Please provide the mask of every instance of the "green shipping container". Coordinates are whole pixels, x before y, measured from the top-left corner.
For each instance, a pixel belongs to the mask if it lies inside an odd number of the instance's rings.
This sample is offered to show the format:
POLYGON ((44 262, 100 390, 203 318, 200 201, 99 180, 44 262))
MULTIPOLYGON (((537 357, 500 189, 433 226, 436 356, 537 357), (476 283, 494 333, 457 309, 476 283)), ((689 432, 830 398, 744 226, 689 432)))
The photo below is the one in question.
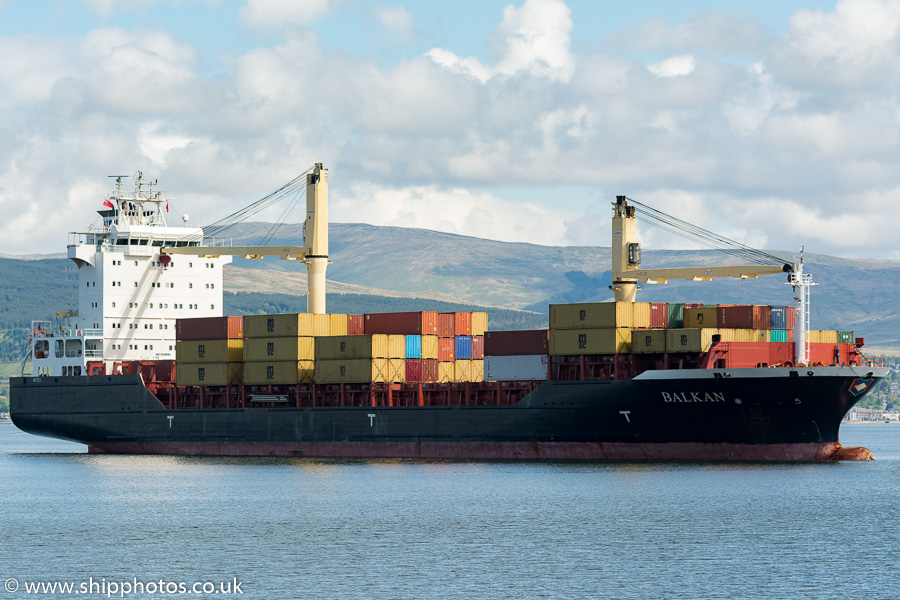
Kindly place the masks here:
POLYGON ((838 343, 846 343, 850 344, 854 343, 854 331, 838 331, 838 343))
POLYGON ((683 328, 684 310, 684 303, 668 303, 668 328, 683 328))
POLYGON ((770 342, 788 342, 788 331, 781 329, 774 329, 770 331, 770 342))

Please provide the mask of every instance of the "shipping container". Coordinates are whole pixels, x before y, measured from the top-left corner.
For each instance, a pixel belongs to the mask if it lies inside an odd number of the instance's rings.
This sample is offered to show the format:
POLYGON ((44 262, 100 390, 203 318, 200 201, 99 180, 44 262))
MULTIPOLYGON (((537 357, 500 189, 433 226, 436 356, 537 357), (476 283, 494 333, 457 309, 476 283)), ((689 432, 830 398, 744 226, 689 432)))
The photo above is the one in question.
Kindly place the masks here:
POLYGON ((239 316, 233 317, 210 317, 183 319, 176 319, 175 330, 177 340, 190 341, 224 339, 237 339, 243 337, 243 318, 239 316))
POLYGON ((328 335, 335 336, 341 336, 348 335, 348 315, 344 314, 330 314, 330 326, 328 335))
POLYGON ((454 375, 454 381, 459 382, 468 382, 472 381, 472 365, 473 361, 469 359, 463 360, 455 360, 454 375))
MULTIPOLYGON (((667 328, 669 322, 668 303, 650 303, 650 325, 647 327, 656 329, 661 328, 667 328)), ((635 327, 639 326, 635 322, 635 327)))
POLYGON ((455 337, 448 337, 446 338, 442 337, 438 339, 438 357, 441 362, 453 362, 456 358, 456 344, 455 337))
POLYGON ((455 356, 457 361, 462 360, 472 360, 472 336, 457 336, 455 339, 455 356))
POLYGON ((685 307, 683 314, 683 324, 684 328, 709 328, 713 329, 718 328, 717 320, 718 318, 718 308, 714 307, 689 308, 685 307))
POLYGON ((788 306, 786 310, 787 322, 787 326, 784 328, 788 330, 793 330, 795 326, 796 316, 796 311, 795 307, 788 306))
POLYGON ((550 330, 550 355, 592 355, 630 353, 631 328, 622 327, 620 328, 607 328, 572 330, 550 330))
POLYGON ((473 360, 471 370, 471 381, 476 382, 484 382, 484 360, 473 360))
POLYGON ((704 352, 708 352, 712 344, 714 336, 718 336, 720 341, 729 341, 721 337, 727 337, 727 332, 708 328, 686 328, 684 329, 672 329, 667 331, 666 350, 670 353, 679 353, 690 352, 695 353, 704 352))
POLYGON ((439 381, 439 361, 435 359, 423 359, 423 383, 434 383, 439 381))
POLYGON ((753 307, 749 305, 731 306, 723 306, 718 306, 717 319, 717 324, 719 328, 742 329, 751 329, 753 325, 753 307))
POLYGON ((807 338, 811 343, 832 344, 838 344, 838 332, 833 330, 809 330, 807 333, 807 338))
POLYGON ((770 329, 769 342, 791 342, 791 336, 789 331, 784 329, 770 329))
POLYGON ((365 333, 364 322, 364 315, 347 315, 347 335, 362 335, 365 333))
POLYGON ((315 337, 325 337, 331 335, 331 315, 325 314, 313 314, 313 333, 315 337))
POLYGON ((315 338, 315 357, 324 360, 347 359, 396 358, 404 358, 406 348, 406 336, 399 335, 393 336, 382 334, 334 336, 315 338))
POLYGON ((407 358, 405 361, 405 382, 422 382, 423 372, 423 360, 419 358, 407 358))
POLYGON ((421 336, 422 342, 422 359, 430 359, 437 360, 439 357, 438 343, 439 337, 432 335, 428 335, 424 336, 421 336))
POLYGON ((455 313, 438 313, 438 336, 442 338, 450 338, 455 337, 455 313))
POLYGON ((484 361, 485 381, 539 381, 548 379, 548 365, 549 357, 545 354, 539 355, 508 355, 486 356, 484 361))
POLYGON ((484 336, 478 336, 472 335, 472 360, 483 360, 484 356, 484 336))
POLYGON ((253 362, 310 361, 315 359, 315 337, 280 337, 278 338, 249 338, 244 341, 243 358, 244 362, 253 362))
POLYGON ((631 352, 635 354, 639 354, 662 353, 666 352, 666 329, 633 329, 631 335, 631 352))
POLYGON ((405 335, 405 358, 410 359, 422 359, 422 336, 418 335, 405 335))
POLYGON ((668 303, 668 319, 667 328, 682 328, 684 325, 683 321, 684 315, 685 304, 681 303, 668 303))
POLYGON ((776 329, 783 330, 788 329, 787 322, 787 306, 769 306, 770 317, 770 321, 769 325, 770 329, 776 329))
POLYGON ((549 330, 545 329, 538 330, 489 331, 484 334, 485 341, 484 352, 486 356, 545 355, 549 354, 549 330))
POLYGON ((372 313, 365 314, 365 334, 393 334, 416 335, 437 335, 438 329, 437 317, 439 313, 432 311, 416 312, 372 313))
POLYGON ((312 337, 314 333, 314 315, 309 313, 292 313, 290 314, 255 315, 244 315, 243 320, 244 338, 299 337, 312 337))
POLYGON ((244 339, 214 339, 212 340, 191 340, 177 341, 175 346, 177 362, 194 363, 217 363, 240 362, 242 359, 244 339))
POLYGON ((374 358, 372 359, 316 359, 315 364, 315 382, 319 384, 362 383, 404 383, 406 372, 405 359, 374 358))
POLYGON ((651 303, 647 302, 634 302, 632 305, 633 313, 631 326, 637 328, 648 328, 652 327, 652 310, 651 303))
MULTIPOLYGON (((455 361, 438 361, 438 382, 443 383, 453 382, 455 375, 455 361)), ((447 340, 452 338, 443 338, 447 340)))
POLYGON ((433 359, 405 359, 406 377, 406 382, 434 383, 439 381, 438 361, 433 359))
POLYGON ((837 340, 838 338, 838 343, 851 344, 854 342, 854 331, 838 331, 837 340))
POLYGON ((633 321, 633 303, 625 302, 603 302, 599 303, 563 304, 554 305, 549 306, 550 329, 592 329, 622 327, 632 327, 633 321))
POLYGON ((455 336, 472 336, 472 312, 456 312, 454 317, 455 329, 455 336))
POLYGON ((244 385, 292 385, 300 383, 313 383, 315 362, 311 360, 304 360, 292 361, 249 362, 244 365, 244 385))
POLYGON ((240 362, 228 362, 226 363, 178 363, 176 370, 176 384, 180 386, 219 386, 242 385, 242 373, 244 364, 240 362))
POLYGON ((487 330, 488 324, 488 314, 485 312, 471 312, 471 336, 483 336, 487 330))

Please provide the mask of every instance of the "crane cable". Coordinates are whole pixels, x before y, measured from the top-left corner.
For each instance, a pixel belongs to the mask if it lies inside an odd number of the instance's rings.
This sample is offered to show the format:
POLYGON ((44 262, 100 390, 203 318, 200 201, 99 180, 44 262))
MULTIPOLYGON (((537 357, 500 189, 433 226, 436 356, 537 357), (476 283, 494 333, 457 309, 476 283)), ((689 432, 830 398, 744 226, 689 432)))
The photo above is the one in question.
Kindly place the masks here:
POLYGON ((647 224, 702 245, 756 264, 769 265, 775 262, 783 264, 791 262, 783 258, 765 251, 753 248, 677 218, 633 199, 626 198, 635 205, 641 207, 643 215, 646 219, 647 224))

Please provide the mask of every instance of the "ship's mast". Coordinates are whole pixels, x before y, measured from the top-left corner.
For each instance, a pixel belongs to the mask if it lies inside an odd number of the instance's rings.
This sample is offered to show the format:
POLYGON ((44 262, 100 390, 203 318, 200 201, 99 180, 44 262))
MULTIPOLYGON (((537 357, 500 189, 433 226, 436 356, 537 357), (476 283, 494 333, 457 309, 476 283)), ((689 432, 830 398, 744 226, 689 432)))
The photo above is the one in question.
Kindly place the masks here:
POLYGON ((803 249, 801 246, 800 258, 793 271, 789 276, 788 282, 794 290, 796 307, 795 316, 795 322, 793 334, 795 365, 808 364, 809 356, 809 342, 807 334, 809 327, 810 309, 809 311, 810 288, 815 285, 810 274, 803 274, 803 249))

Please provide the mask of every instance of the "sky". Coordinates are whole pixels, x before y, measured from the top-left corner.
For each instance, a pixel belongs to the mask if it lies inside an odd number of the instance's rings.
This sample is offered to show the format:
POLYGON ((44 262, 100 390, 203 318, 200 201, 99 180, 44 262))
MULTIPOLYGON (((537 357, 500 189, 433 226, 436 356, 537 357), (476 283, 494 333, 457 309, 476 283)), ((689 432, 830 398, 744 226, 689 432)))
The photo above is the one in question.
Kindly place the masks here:
MULTIPOLYGON (((321 161, 329 169, 329 220, 431 229, 504 241, 556 245, 609 246, 611 203, 621 194, 753 247, 900 260, 900 0, 693 0, 626 3, 603 0, 437 0, 397 3, 362 0, 0 0, 0 252, 10 254, 63 252, 69 231, 86 231, 113 185, 108 176, 142 171, 169 194, 175 215, 189 214, 195 226, 213 222, 257 200, 321 161)), ((639 223, 644 248, 689 248, 693 244, 639 223)), ((273 220, 281 211, 258 215, 273 220)), ((287 221, 303 221, 297 211, 287 221)))

